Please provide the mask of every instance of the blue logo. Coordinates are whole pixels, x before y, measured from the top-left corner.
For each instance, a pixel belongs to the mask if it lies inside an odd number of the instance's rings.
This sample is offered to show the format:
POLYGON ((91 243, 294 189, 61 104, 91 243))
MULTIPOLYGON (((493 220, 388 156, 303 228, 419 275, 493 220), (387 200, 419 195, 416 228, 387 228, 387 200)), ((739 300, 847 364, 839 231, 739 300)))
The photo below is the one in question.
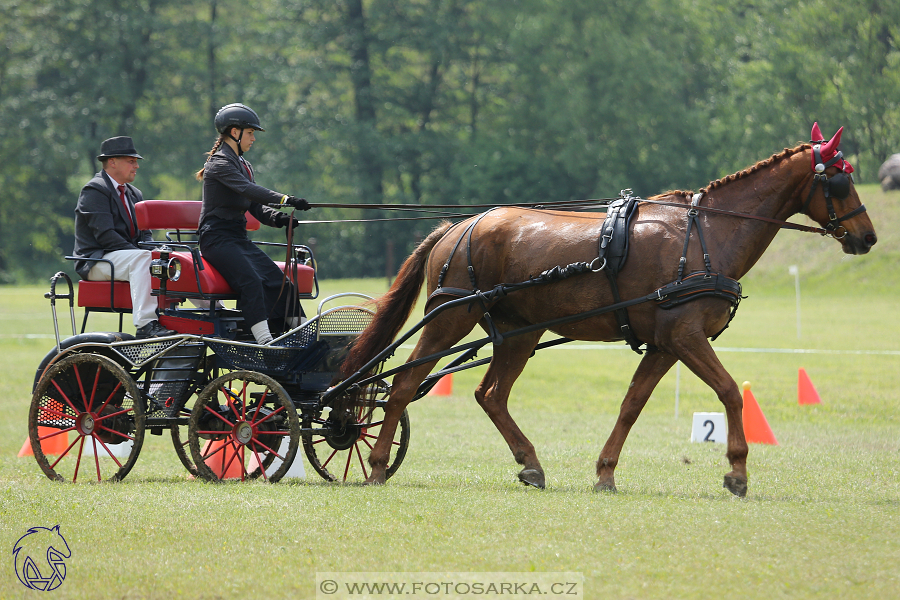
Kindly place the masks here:
POLYGON ((13 550, 15 570, 18 578, 26 587, 40 591, 52 591, 59 587, 63 582, 66 576, 66 570, 65 559, 71 558, 71 551, 66 541, 59 532, 60 526, 58 525, 51 529, 40 527, 30 528, 16 543, 13 550))

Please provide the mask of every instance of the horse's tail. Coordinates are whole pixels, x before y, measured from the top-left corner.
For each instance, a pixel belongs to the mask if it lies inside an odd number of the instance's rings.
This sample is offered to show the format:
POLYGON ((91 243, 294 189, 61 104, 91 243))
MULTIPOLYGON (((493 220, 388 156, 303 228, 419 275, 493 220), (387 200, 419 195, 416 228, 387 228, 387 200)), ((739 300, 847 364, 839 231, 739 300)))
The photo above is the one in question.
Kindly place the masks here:
POLYGON ((391 289, 377 300, 377 311, 372 321, 353 343, 341 369, 342 376, 346 377, 354 373, 391 344, 407 320, 418 298, 419 292, 424 281, 427 261, 431 251, 453 224, 446 221, 440 224, 415 250, 403 264, 391 289))

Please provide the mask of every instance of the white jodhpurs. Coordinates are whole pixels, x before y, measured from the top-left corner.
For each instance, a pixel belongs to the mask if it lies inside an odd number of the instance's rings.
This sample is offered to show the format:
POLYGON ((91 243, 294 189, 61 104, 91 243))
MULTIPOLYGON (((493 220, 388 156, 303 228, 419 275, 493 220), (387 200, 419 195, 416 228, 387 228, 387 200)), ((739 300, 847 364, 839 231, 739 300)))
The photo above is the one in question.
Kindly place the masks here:
MULTIPOLYGON (((150 272, 151 254, 150 250, 135 249, 133 250, 119 250, 104 254, 103 258, 110 261, 114 266, 116 281, 129 281, 133 312, 133 323, 136 328, 142 327, 158 318, 156 311, 158 304, 157 298, 151 296, 151 277, 150 272)), ((88 280, 99 281, 110 281, 110 268, 108 264, 103 262, 97 262, 88 273, 88 280)))

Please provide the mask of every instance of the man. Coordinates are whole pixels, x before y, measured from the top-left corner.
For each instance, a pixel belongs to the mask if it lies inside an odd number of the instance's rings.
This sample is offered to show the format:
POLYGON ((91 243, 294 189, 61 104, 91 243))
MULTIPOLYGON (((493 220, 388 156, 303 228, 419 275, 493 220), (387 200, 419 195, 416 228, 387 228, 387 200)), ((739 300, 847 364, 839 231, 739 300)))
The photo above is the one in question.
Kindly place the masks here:
MULTIPOLYGON (((101 146, 101 154, 97 157, 103 168, 82 189, 75 211, 75 241, 74 254, 79 257, 108 260, 113 264, 116 280, 129 281, 133 311, 133 322, 137 330, 136 338, 156 337, 174 334, 159 323, 157 315, 157 300, 151 294, 151 278, 150 274, 151 252, 138 246, 139 242, 152 241, 151 232, 137 229, 134 204, 143 200, 142 192, 131 184, 135 178, 141 156, 136 152, 132 139, 124 135, 105 140, 101 146)), ((79 275, 85 280, 106 281, 111 279, 110 264, 99 261, 78 260, 75 267, 79 275)))

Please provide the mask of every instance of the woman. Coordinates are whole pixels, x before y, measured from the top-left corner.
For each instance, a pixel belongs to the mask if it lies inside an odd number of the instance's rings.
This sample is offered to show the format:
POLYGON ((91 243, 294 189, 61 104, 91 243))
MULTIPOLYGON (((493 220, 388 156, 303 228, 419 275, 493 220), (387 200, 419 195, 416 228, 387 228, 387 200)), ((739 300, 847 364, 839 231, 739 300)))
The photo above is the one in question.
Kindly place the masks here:
POLYGON ((298 294, 290 281, 286 281, 280 268, 250 240, 247 234, 245 212, 249 212, 262 223, 275 227, 285 227, 293 217, 265 205, 276 204, 305 211, 311 207, 306 200, 269 190, 254 183, 252 166, 241 156, 255 143, 255 131, 264 131, 255 112, 242 104, 229 104, 219 110, 215 118, 215 126, 220 135, 209 154, 205 165, 197 174, 197 179, 203 181, 202 202, 199 232, 199 244, 203 257, 219 271, 232 288, 240 293, 238 305, 256 341, 263 345, 273 340, 270 324, 278 332, 298 324, 302 311, 296 299, 298 294))

